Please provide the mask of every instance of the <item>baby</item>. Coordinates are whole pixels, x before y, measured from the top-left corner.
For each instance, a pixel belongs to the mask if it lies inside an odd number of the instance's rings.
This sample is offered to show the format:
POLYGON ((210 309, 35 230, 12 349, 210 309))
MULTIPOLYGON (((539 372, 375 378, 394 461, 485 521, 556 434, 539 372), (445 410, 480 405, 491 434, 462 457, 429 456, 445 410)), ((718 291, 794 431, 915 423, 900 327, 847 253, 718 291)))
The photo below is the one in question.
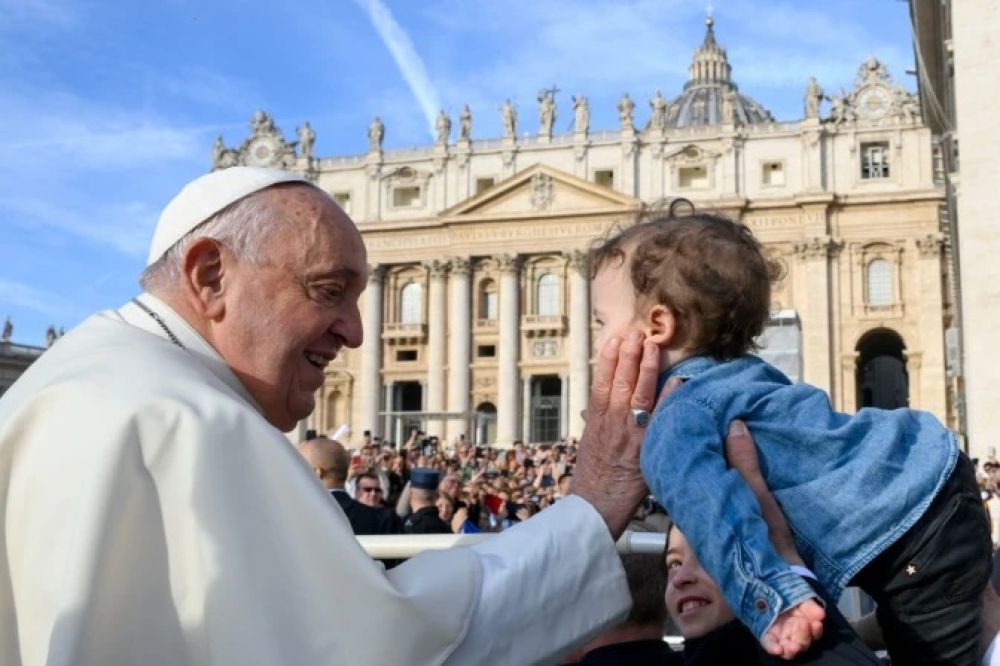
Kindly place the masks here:
POLYGON ((601 242, 592 252, 592 296, 602 341, 637 330, 661 349, 661 385, 674 376, 684 381, 655 411, 644 440, 640 464, 647 483, 689 539, 706 570, 720 586, 731 608, 772 654, 791 658, 820 636, 825 613, 816 593, 773 551, 757 500, 735 471, 728 469, 720 446, 733 419, 745 421, 757 444, 763 474, 791 525, 801 555, 833 599, 849 584, 859 585, 876 599, 880 623, 894 664, 978 663, 981 595, 990 573, 991 540, 971 463, 958 449, 954 436, 930 414, 907 409, 885 410, 866 408, 851 416, 833 411, 826 393, 809 385, 791 382, 779 371, 751 353, 769 317, 770 284, 778 272, 748 228, 723 217, 698 213, 675 215, 676 201, 670 212, 631 227, 601 242))

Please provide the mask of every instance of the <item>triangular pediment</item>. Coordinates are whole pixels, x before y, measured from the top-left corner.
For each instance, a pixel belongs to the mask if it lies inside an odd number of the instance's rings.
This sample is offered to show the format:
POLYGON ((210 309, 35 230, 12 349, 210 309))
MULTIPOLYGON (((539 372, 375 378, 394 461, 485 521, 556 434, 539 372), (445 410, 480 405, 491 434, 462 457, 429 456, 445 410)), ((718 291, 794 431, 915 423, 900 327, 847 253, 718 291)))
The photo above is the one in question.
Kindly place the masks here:
POLYGON ((695 144, 688 144, 664 155, 664 160, 668 162, 672 162, 696 164, 708 161, 713 161, 719 157, 719 153, 706 149, 695 144))
POLYGON ((638 209, 640 203, 637 199, 605 187, 542 164, 536 164, 442 212, 441 218, 454 221, 477 219, 519 218, 598 214, 638 209))

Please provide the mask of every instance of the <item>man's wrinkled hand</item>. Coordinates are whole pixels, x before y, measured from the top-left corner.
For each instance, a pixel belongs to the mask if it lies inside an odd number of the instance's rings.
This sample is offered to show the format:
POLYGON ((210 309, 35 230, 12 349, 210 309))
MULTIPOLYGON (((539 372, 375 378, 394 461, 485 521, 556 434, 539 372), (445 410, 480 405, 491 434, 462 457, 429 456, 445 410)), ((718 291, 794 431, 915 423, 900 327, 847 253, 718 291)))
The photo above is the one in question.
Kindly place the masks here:
POLYGON ((614 539, 620 536, 638 505, 648 492, 639 468, 639 455, 645 430, 634 423, 632 409, 653 410, 660 356, 659 348, 652 342, 643 343, 641 332, 634 331, 624 340, 616 336, 609 339, 598 355, 588 407, 584 413, 585 427, 579 443, 577 462, 570 491, 588 501, 602 515, 614 539))

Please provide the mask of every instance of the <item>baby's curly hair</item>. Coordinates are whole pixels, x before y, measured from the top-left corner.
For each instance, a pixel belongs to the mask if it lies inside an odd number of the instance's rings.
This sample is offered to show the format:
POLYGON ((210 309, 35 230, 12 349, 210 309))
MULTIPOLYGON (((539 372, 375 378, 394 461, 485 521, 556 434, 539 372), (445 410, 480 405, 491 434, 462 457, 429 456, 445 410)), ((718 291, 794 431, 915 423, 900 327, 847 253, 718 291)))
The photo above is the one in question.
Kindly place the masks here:
POLYGON ((693 204, 685 199, 676 199, 652 211, 641 211, 634 224, 622 230, 614 230, 590 250, 591 278, 612 261, 627 265, 638 307, 655 304, 665 305, 679 321, 687 334, 686 345, 698 353, 728 360, 759 349, 756 343, 769 318, 771 283, 781 277, 780 265, 766 257, 760 244, 747 226, 720 215, 696 211, 693 204))

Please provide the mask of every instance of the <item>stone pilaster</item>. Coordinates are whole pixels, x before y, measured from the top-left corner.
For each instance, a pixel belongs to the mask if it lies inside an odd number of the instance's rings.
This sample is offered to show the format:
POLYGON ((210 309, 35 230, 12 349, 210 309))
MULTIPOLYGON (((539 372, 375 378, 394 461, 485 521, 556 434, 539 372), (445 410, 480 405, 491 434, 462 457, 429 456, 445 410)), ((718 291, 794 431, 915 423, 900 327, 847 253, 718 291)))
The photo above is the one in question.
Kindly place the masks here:
MULTIPOLYGON (((471 316, 470 263, 468 258, 452 258, 449 285, 449 323, 450 335, 448 354, 447 412, 470 412, 470 392, 469 367, 471 360, 471 316)), ((460 434, 465 434, 468 441, 472 441, 473 432, 465 432, 469 426, 467 420, 455 419, 447 423, 447 437, 450 442, 460 434)))
POLYGON ((359 392, 361 401, 361 416, 362 422, 354 427, 355 432, 369 430, 388 437, 389 433, 380 432, 383 428, 378 417, 380 403, 381 385, 380 371, 382 315, 382 298, 384 267, 379 265, 369 265, 368 283, 365 293, 365 305, 363 325, 364 341, 361 352, 361 371, 359 392))
POLYGON ((509 446, 518 436, 518 411, 519 401, 518 380, 519 314, 519 258, 515 255, 504 254, 495 258, 500 275, 499 286, 499 310, 497 406, 497 443, 503 446, 509 446))
POLYGON ((817 236, 795 245, 795 253, 804 273, 804 293, 808 295, 802 304, 803 352, 803 380, 830 393, 833 387, 831 360, 832 339, 831 334, 831 303, 830 256, 843 245, 828 236, 817 236))
POLYGON ((919 296, 915 303, 918 308, 919 346, 923 353, 907 352, 911 391, 911 406, 934 413, 944 421, 948 412, 947 379, 945 371, 944 349, 945 345, 941 314, 944 306, 941 285, 943 238, 940 234, 929 234, 915 240, 917 252, 916 268, 918 277, 919 296))
MULTIPOLYGON (((568 272, 570 297, 568 355, 569 359, 568 436, 579 438, 583 431, 584 423, 580 413, 587 405, 590 382, 591 335, 590 330, 589 265, 587 252, 575 251, 566 255, 570 268, 568 272)), ((566 389, 565 381, 562 388, 566 389)))

